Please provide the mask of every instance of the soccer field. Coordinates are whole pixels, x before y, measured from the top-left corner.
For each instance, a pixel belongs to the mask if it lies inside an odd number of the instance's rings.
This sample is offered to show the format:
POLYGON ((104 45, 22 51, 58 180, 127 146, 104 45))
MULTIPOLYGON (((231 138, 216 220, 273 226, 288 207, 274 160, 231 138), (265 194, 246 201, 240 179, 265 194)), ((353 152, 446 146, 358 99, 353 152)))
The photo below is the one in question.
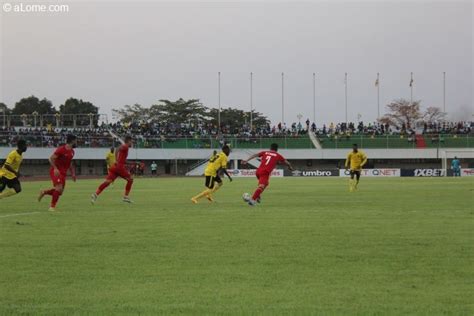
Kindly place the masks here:
POLYGON ((359 192, 349 193, 346 178, 274 178, 264 195, 262 204, 252 208, 242 202, 242 192, 252 192, 256 184, 255 179, 238 179, 226 184, 215 196, 217 203, 211 204, 204 200, 195 206, 189 198, 203 189, 203 178, 158 178, 154 179, 136 179, 131 196, 136 203, 130 205, 120 202, 125 181, 118 181, 101 195, 96 205, 90 206, 89 197, 102 180, 69 181, 58 206, 60 213, 47 213, 49 198, 36 202, 37 190, 49 186, 49 182, 24 182, 21 195, 0 201, 0 314, 175 314, 380 314, 436 314, 473 315, 474 309, 474 178, 362 178, 359 192))

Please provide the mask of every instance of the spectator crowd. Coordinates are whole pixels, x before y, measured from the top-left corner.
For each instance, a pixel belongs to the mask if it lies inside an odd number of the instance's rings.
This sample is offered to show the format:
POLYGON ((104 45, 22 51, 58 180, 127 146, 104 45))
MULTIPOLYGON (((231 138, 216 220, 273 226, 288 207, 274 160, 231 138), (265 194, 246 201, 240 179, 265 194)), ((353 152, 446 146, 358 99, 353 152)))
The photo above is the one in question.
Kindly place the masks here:
MULTIPOLYGON (((209 139, 224 142, 231 138, 237 138, 249 141, 261 138, 296 137, 303 137, 311 129, 319 138, 349 135, 365 135, 369 136, 388 135, 413 135, 417 132, 427 135, 447 135, 474 134, 474 122, 447 122, 418 124, 416 128, 404 125, 400 128, 377 122, 365 124, 361 122, 357 123, 332 123, 319 126, 307 120, 303 123, 295 122, 290 125, 279 123, 273 126, 268 125, 251 128, 247 124, 239 127, 227 126, 222 126, 220 135, 217 126, 209 124, 176 124, 172 123, 166 124, 135 123, 127 124, 123 123, 103 124, 93 128, 55 128, 50 126, 41 128, 25 127, 0 127, 0 146, 12 146, 20 138, 27 140, 31 147, 55 147, 64 142, 65 136, 70 133, 75 134, 78 138, 78 147, 109 147, 114 145, 114 141, 109 132, 110 130, 119 135, 133 135, 141 147, 158 148, 162 147, 163 142, 174 142, 181 139, 200 140, 209 139)), ((198 141, 194 147, 200 147, 198 141)))

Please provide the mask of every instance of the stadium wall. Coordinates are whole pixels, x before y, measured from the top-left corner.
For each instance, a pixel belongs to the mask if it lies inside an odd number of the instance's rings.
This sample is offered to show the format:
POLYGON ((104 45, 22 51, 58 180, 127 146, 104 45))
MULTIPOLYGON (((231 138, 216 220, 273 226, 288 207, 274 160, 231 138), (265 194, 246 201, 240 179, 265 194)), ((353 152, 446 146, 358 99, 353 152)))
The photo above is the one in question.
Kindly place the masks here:
MULTIPOLYGON (((443 151, 455 151, 459 158, 474 158, 474 149, 465 148, 465 149, 456 148, 452 149, 446 148, 443 149, 433 148, 427 149, 368 149, 363 151, 372 159, 441 159, 443 151)), ((212 153, 213 149, 132 149, 129 153, 129 160, 200 160, 208 158, 212 153)), ((347 154, 351 150, 345 149, 283 149, 279 152, 288 159, 345 159, 347 154)), ((108 150, 107 148, 77 148, 75 159, 80 160, 103 160, 108 150)), ((48 159, 53 152, 53 148, 29 148, 24 155, 24 159, 48 159)), ((231 155, 231 159, 241 160, 246 158, 251 154, 260 150, 234 149, 231 155)), ((15 148, 0 147, 0 157, 4 157, 15 148)))

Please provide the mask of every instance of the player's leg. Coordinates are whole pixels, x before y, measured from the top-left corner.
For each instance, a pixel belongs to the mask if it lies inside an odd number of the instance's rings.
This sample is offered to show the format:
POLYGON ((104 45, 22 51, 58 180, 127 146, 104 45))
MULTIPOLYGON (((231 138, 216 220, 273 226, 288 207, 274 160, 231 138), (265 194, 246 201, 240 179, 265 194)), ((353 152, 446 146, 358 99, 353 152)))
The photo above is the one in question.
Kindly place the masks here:
POLYGON ((2 193, 6 187, 6 178, 2 177, 0 177, 0 193, 2 193))
MULTIPOLYGON (((109 168, 108 169, 108 174, 110 174, 110 170, 113 168, 111 167, 109 168)), ((111 185, 114 186, 115 181, 112 181, 111 185)))
POLYGON ((130 203, 132 203, 132 201, 129 197, 130 192, 133 184, 133 179, 132 175, 127 171, 125 169, 124 172, 122 175, 122 176, 127 182, 125 188, 125 192, 122 200, 125 202, 130 203))
POLYGON ((223 183, 222 179, 218 176, 217 175, 214 179, 214 186, 212 192, 213 193, 220 189, 223 185, 223 183))
POLYGON ((214 202, 214 200, 212 196, 212 193, 214 193, 218 190, 223 186, 223 182, 221 178, 218 176, 217 175, 214 179, 214 185, 211 193, 207 195, 207 199, 211 202, 214 202))
POLYGON ((96 192, 91 195, 91 202, 93 205, 96 201, 98 197, 110 184, 114 183, 115 179, 119 176, 114 168, 110 168, 107 176, 103 183, 100 184, 96 191, 96 192))
POLYGON ((349 187, 349 191, 352 192, 353 192, 354 188, 354 181, 355 171, 351 170, 350 171, 349 187))
POLYGON ((49 211, 56 211, 56 206, 58 202, 60 197, 63 193, 64 189, 65 181, 61 182, 63 183, 56 184, 56 185, 52 191, 51 195, 52 197, 50 206, 49 211))
POLYGON ((268 186, 269 182, 269 175, 263 174, 257 176, 259 181, 258 186, 254 192, 251 199, 249 201, 249 205, 255 205, 257 201, 259 201, 261 195, 268 186))
POLYGON ((361 173, 360 171, 357 171, 355 172, 356 180, 354 187, 354 190, 357 190, 357 187, 359 183, 360 179, 361 173))
POLYGON ((65 185, 65 176, 61 175, 61 174, 57 176, 55 175, 53 170, 51 168, 50 173, 50 177, 52 181, 53 185, 53 188, 46 190, 41 190, 38 199, 39 202, 45 195, 49 195, 53 197, 52 198, 49 211, 55 211, 55 208, 60 196, 62 195, 65 185))
POLYGON ((215 178, 212 176, 205 176, 205 185, 206 189, 197 195, 191 198, 191 201, 196 204, 200 198, 211 194, 214 186, 215 178))
POLYGON ((7 179, 3 177, 2 176, 0 187, 0 199, 6 198, 12 196, 21 192, 21 185, 18 179, 18 178, 11 179, 7 179), (5 190, 5 187, 8 187, 8 190, 5 190))

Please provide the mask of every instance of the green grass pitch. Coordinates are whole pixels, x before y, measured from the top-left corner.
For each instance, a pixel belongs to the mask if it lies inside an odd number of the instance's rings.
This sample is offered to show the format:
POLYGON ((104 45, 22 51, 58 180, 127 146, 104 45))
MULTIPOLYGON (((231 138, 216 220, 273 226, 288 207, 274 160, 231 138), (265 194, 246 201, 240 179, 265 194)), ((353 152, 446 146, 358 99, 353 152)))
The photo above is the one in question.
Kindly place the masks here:
POLYGON ((190 204, 190 197, 203 189, 203 179, 178 178, 136 179, 132 193, 135 205, 123 204, 120 199, 125 182, 119 180, 100 196, 96 206, 90 206, 89 197, 102 180, 69 181, 64 195, 59 203, 60 214, 47 213, 49 197, 37 204, 36 197, 39 188, 49 186, 49 182, 24 182, 21 195, 0 201, 0 315, 17 314, 54 315, 59 314, 118 315, 151 314, 285 314, 366 315, 435 314, 473 315, 474 308, 474 178, 362 178, 359 192, 349 193, 346 178, 273 178, 260 206, 252 208, 244 204, 241 198, 243 192, 252 192, 256 184, 255 179, 235 179, 233 183, 226 182, 216 196, 217 203, 190 204), (11 214, 39 212, 21 216, 11 214))

